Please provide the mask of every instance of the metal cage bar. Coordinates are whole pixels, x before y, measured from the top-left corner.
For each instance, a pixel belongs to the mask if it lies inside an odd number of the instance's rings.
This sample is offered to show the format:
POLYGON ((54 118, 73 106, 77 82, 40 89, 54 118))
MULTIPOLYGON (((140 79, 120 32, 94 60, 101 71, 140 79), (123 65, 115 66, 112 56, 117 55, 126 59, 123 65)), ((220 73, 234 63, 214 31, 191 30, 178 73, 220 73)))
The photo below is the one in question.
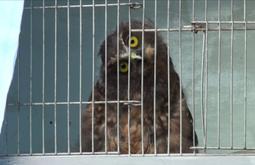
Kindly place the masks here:
MULTIPOLYGON (((170 36, 169 31, 167 31, 167 64, 168 80, 168 101, 167 99, 168 103, 168 132, 167 149, 167 153, 170 154, 170 149, 171 145, 170 147, 171 134, 170 130, 171 124, 170 125, 171 121, 170 123, 171 107, 170 109, 171 104, 170 101, 171 103, 170 92, 171 94, 170 84, 171 80, 170 73, 170 51, 169 44, 170 40, 169 42, 170 36)), ((170 1, 168 1, 167 6, 167 27, 169 30, 170 26, 170 17, 169 19, 170 11, 170 1)))
POLYGON ((247 29, 246 14, 247 14, 246 9, 247 6, 245 5, 247 4, 246 0, 244 0, 244 18, 243 18, 245 22, 244 39, 245 40, 244 47, 244 148, 247 148, 247 140, 246 142, 247 138, 247 29))
MULTIPOLYGON (((206 25, 205 34, 205 97, 204 114, 203 118, 204 116, 204 122, 205 120, 204 124, 206 125, 204 125, 205 135, 205 141, 204 148, 208 147, 207 146, 208 137, 207 136, 207 119, 208 103, 208 25, 206 25)), ((205 21, 207 21, 208 17, 207 19, 208 12, 207 14, 208 8, 207 0, 205 0, 205 21)))
POLYGON ((95 81, 95 74, 94 76, 95 70, 95 65, 94 67, 95 63, 95 0, 93 0, 92 13, 92 138, 91 136, 92 140, 92 152, 94 155, 94 119, 95 113, 94 115, 95 107, 94 108, 95 101, 95 97, 94 93, 95 91, 94 87, 95 81))
MULTIPOLYGON (((232 149, 233 147, 233 123, 234 125, 233 120, 233 40, 234 30, 234 26, 233 22, 232 22, 231 29, 231 36, 230 43, 231 41, 230 46, 231 46, 230 50, 231 48, 230 52, 231 50, 230 59, 230 72, 231 70, 230 77, 230 145, 232 149)), ((233 20, 233 0, 231 0, 231 21, 234 21, 233 20)))
POLYGON ((82 50, 83 44, 83 36, 82 38, 83 30, 83 15, 82 0, 80 0, 80 6, 79 10, 80 18, 79 23, 80 29, 79 27, 80 41, 80 48, 79 52, 80 54, 79 61, 80 59, 79 77, 80 81, 79 86, 79 101, 80 99, 79 108, 79 151, 81 155, 82 153, 82 97, 83 81, 82 82, 83 76, 82 77, 83 73, 82 71, 83 65, 83 48, 82 50))
MULTIPOLYGON (((134 155, 132 152, 131 128, 132 104, 140 104, 141 140, 141 153, 137 154, 139 156, 150 155, 154 156, 158 155, 157 120, 158 119, 156 106, 157 102, 157 78, 159 78, 157 74, 157 48, 158 40, 157 36, 160 32, 164 32, 168 35, 165 36, 167 47, 167 106, 167 153, 161 155, 172 156, 171 151, 171 99, 170 95, 171 91, 170 87, 171 77, 170 56, 172 56, 170 44, 172 34, 177 34, 178 43, 176 42, 178 52, 176 58, 178 58, 179 89, 178 94, 180 98, 179 107, 180 118, 179 151, 178 156, 185 155, 183 152, 183 115, 184 115, 182 99, 183 99, 183 88, 182 81, 185 81, 185 71, 183 63, 185 52, 183 49, 185 43, 183 33, 191 32, 190 39, 191 49, 191 76, 192 78, 190 87, 191 97, 190 104, 193 120, 192 126, 193 146, 194 151, 191 155, 201 155, 200 153, 196 153, 195 149, 203 151, 207 154, 207 150, 227 152, 243 150, 247 151, 251 150, 255 150, 253 146, 248 146, 248 135, 249 131, 248 112, 248 63, 247 59, 248 53, 248 31, 255 31, 255 21, 251 21, 247 19, 248 11, 248 1, 243 0, 243 20, 234 20, 235 4, 233 0, 230 1, 230 20, 223 20, 223 0, 214 1, 216 4, 215 17, 214 21, 209 19, 209 12, 210 8, 208 0, 204 0, 203 9, 204 17, 201 21, 195 16, 196 10, 195 0, 190 1, 191 11, 191 19, 189 23, 184 23, 184 1, 180 0, 178 2, 166 1, 166 22, 165 27, 159 27, 159 1, 155 1, 151 3, 154 13, 150 13, 154 19, 154 27, 150 29, 145 27, 147 13, 146 10, 148 5, 145 0, 140 3, 130 0, 125 3, 118 1, 114 3, 104 0, 104 3, 97 3, 93 0, 91 4, 85 4, 80 0, 78 5, 73 4, 68 0, 66 5, 59 5, 57 0, 54 1, 54 5, 47 5, 47 1, 43 0, 41 6, 34 6, 34 2, 30 1, 30 6, 24 9, 30 11, 29 16, 30 17, 29 24, 30 27, 29 36, 30 41, 28 58, 29 68, 28 100, 22 102, 21 71, 22 64, 20 59, 22 56, 17 57, 17 102, 8 102, 7 106, 17 106, 17 113, 15 126, 17 129, 15 140, 16 146, 14 155, 71 155, 82 154, 87 155, 91 154, 100 155, 117 155, 121 153, 120 109, 120 105, 127 105, 128 113, 128 156, 134 155), (141 32, 142 37, 141 66, 141 91, 140 89, 141 96, 140 100, 132 100, 131 90, 131 74, 130 70, 131 62, 130 55, 128 59, 127 101, 120 98, 120 70, 119 66, 120 62, 120 36, 121 8, 127 6, 127 15, 129 29, 128 33, 129 39, 133 32, 141 32), (144 74, 144 68, 145 44, 144 37, 147 32, 153 32, 154 36, 153 93, 153 139, 151 139, 154 147, 152 154, 145 154, 144 135, 144 117, 145 119, 144 90, 145 81, 144 74), (243 133, 243 146, 235 146, 235 106, 234 97, 235 55, 235 35, 239 32, 244 32, 244 37, 243 50, 244 55, 242 64, 243 68, 242 83, 243 92, 242 97, 243 105, 243 123, 241 124, 243 133), (117 36, 116 42, 117 58, 117 100, 108 99, 108 74, 107 70, 108 58, 108 45, 109 15, 112 8, 117 9, 116 17, 117 28, 116 32, 117 36), (104 99, 100 100, 95 100, 96 64, 96 52, 97 46, 96 39, 96 8, 104 9, 104 37, 105 42, 104 75, 104 99), (59 10, 63 8, 66 12, 66 18, 65 23, 67 30, 67 48, 66 74, 67 78, 66 101, 58 101, 57 89, 59 81, 58 76, 58 62, 59 54, 58 50, 59 24, 59 10), (79 10, 79 68, 79 72, 78 76, 79 80, 79 97, 75 102, 71 98, 71 74, 71 58, 72 54, 71 45, 71 41, 72 29, 70 24, 71 14, 70 10, 76 8, 79 10), (85 68, 83 65, 87 53, 83 53, 86 40, 83 36, 86 26, 83 22, 86 17, 83 15, 87 9, 91 9, 92 27, 92 36, 91 40, 92 50, 92 58, 91 101, 84 101, 83 87, 85 82, 83 79, 87 74, 82 72, 85 68), (215 104, 216 110, 215 125, 214 129, 216 130, 215 139, 216 145, 209 145, 210 133, 210 115, 210 83, 209 79, 210 75, 210 41, 209 32, 215 32, 216 36, 216 67, 215 104), (41 18, 42 30, 40 35, 42 35, 42 52, 40 69, 42 82, 40 91, 42 96, 40 101, 33 101, 35 84, 33 75, 36 71, 33 62, 35 58, 33 53, 36 49, 33 42, 36 35, 33 31, 35 20, 33 15, 37 10, 42 12, 40 16, 41 18), (227 87, 229 106, 226 112, 229 118, 227 125, 230 129, 226 139, 229 139, 229 145, 224 146, 222 136, 224 134, 221 130, 225 122, 221 120, 224 110, 221 101, 224 90, 222 86, 224 70, 221 66, 224 62, 223 44, 224 40, 224 32, 230 32, 230 44, 226 48, 230 49, 230 54, 227 58, 229 61, 227 87), (54 88, 53 95, 53 100, 49 101, 47 98, 46 84, 47 76, 47 44, 47 14, 49 8, 54 12, 54 20, 53 29, 54 33, 53 50, 54 61, 53 74, 54 79, 53 84, 54 88), (91 152, 84 153, 82 147, 82 114, 84 105, 91 105, 92 111, 91 130, 92 132, 91 136, 92 140, 91 152), (67 137, 67 153, 59 153, 57 125, 58 105, 65 105, 66 109, 67 137), (101 104, 104 105, 104 151, 100 152, 95 151, 95 113, 96 106, 101 104), (117 118, 116 139, 116 151, 109 151, 108 126, 109 105, 116 105, 117 109, 116 114, 117 118), (34 153, 33 118, 33 110, 35 106, 41 106, 41 122, 40 129, 42 136, 41 143, 41 153, 34 153), (79 145, 77 152, 72 151, 71 109, 72 105, 79 105, 79 129, 78 133, 79 145), (53 153, 47 153, 47 141, 46 136, 47 126, 46 113, 48 106, 53 106, 54 122, 54 148, 53 153), (22 136, 21 123, 21 114, 24 107, 29 109, 29 128, 29 142, 28 153, 23 154, 21 140, 22 136), (132 27, 132 9, 141 9, 142 27, 137 29, 132 27), (201 62, 200 74, 198 79, 196 74, 198 62, 196 61, 197 47, 202 48, 199 51, 201 62), (172 14, 170 9, 176 5, 178 10, 176 17, 177 23, 171 23, 172 14), (201 125, 199 146, 196 146, 195 137, 196 139, 197 124, 201 125), (196 42, 199 37, 196 36, 202 31, 202 45, 197 45, 201 42, 196 42), (195 103, 197 98, 201 98, 199 103, 195 103), (200 117, 201 123, 195 120, 200 117), (199 109, 201 113, 199 117, 197 114, 199 109), (199 85, 199 89, 196 89, 197 85, 199 85)), ((131 54, 130 46, 127 53, 131 54)), ((8 144, 8 138, 5 143, 8 144)))
MULTIPOLYGON (((157 138, 156 121, 157 118, 156 113, 156 96, 157 80, 156 82, 157 78, 157 73, 156 75, 157 71, 157 33, 155 29, 154 36, 154 80, 153 85, 154 83, 153 90, 153 121, 154 131, 153 129, 154 135, 153 143, 154 145, 154 154, 157 155, 157 138)), ((157 0, 155 0, 154 9, 154 22, 155 20, 154 28, 157 29, 157 0)))
POLYGON ((45 154, 45 0, 43 0, 42 19, 42 153, 45 154))
MULTIPOLYGON (((56 105, 57 99, 57 81, 58 83, 57 76, 57 57, 58 59, 57 53, 58 55, 57 46, 57 39, 58 35, 57 33, 58 23, 57 25, 58 17, 57 8, 55 8, 54 11, 54 17, 55 21, 54 26, 54 153, 56 154, 58 153, 57 138, 57 103, 56 105)), ((58 1, 56 0, 55 1, 55 6, 57 6, 58 1)))
POLYGON ((217 134, 217 144, 219 149, 220 147, 220 126, 221 128, 220 115, 221 111, 220 102, 221 97, 220 96, 220 90, 221 74, 221 2, 222 1, 218 0, 218 19, 219 23, 218 40, 218 59, 217 63, 218 61, 218 67, 217 65, 218 73, 217 71, 218 77, 218 82, 217 86, 218 84, 217 95, 217 123, 218 127, 217 134))
POLYGON ((17 117, 16 115, 17 123, 17 140, 16 138, 17 142, 16 140, 17 146, 17 155, 20 155, 20 56, 17 57, 18 74, 18 78, 17 82, 18 80, 17 89, 17 117))
MULTIPOLYGON (((141 3, 135 2, 122 3, 124 2, 120 3, 119 4, 121 6, 133 6, 133 8, 139 8, 143 5, 141 3)), ((93 2, 92 4, 82 5, 83 8, 101 7, 105 7, 105 3, 98 3, 93 5, 93 2)), ((67 8, 67 6, 65 5, 52 6, 48 5, 49 6, 45 6, 45 9, 49 9, 57 7, 58 8, 67 8)), ((30 10, 31 8, 36 9, 41 9, 44 7, 40 6, 34 6, 32 7, 24 7, 25 10, 30 10)), ((107 3, 107 7, 116 7, 118 6, 118 3, 107 3)), ((80 8, 80 5, 69 5, 70 8, 80 8)))
POLYGON ((205 42, 206 38, 205 40, 206 36, 204 32, 203 34, 203 41, 201 59, 201 78, 200 91, 201 103, 200 101, 201 111, 201 123, 202 127, 203 139, 203 143, 204 147, 203 147, 205 150, 205 141, 206 143, 205 136, 205 128, 204 113, 204 93, 203 91, 204 87, 203 89, 204 83, 204 66, 205 50, 205 42))
MULTIPOLYGON (((195 33, 192 33, 192 104, 193 120, 193 147, 197 146, 196 145, 195 139, 196 137, 196 133, 195 131, 196 127, 195 123, 196 124, 195 105, 195 50, 196 52, 195 47, 195 33)), ((192 0, 192 21, 195 21, 195 0, 192 0)), ((197 151, 193 150, 193 153, 196 154, 196 152, 197 151)))
MULTIPOLYGON (((129 103, 128 105, 128 154, 131 155, 131 139, 130 135, 131 137, 130 130, 130 118, 131 108, 129 103)), ((128 101, 130 101, 130 68, 131 60, 129 55, 128 57, 128 76, 127 93, 128 101)), ((129 28, 128 33, 128 46, 130 41, 131 35, 131 10, 132 9, 128 8, 128 30, 129 28)), ((132 53, 131 52, 131 49, 129 45, 128 47, 128 54, 132 53)), ((131 3, 131 0, 129 0, 129 3, 131 3)))
MULTIPOLYGON (((29 91, 30 97, 29 95, 30 99, 29 97, 30 102, 29 111, 29 121, 30 125, 29 130, 29 137, 30 141, 29 146, 29 152, 31 156, 33 151, 32 148, 33 148, 32 143, 33 145, 32 140, 33 142, 32 135, 32 97, 33 99, 32 93, 33 95, 32 90, 33 85, 32 83, 33 67, 32 63, 33 59, 33 9, 31 9, 30 12, 30 80, 29 84, 30 86, 29 91)), ((33 6, 33 2, 31 0, 30 5, 33 6)))
POLYGON ((120 85, 119 78, 119 70, 120 72, 119 63, 119 58, 120 50, 119 45, 120 47, 118 40, 119 42, 120 29, 119 25, 120 19, 119 12, 120 14, 120 0, 118 0, 117 3, 118 3, 117 8, 117 152, 120 153, 120 118, 119 120, 120 114, 120 104, 119 91, 120 89, 119 85, 120 87, 119 83, 120 85))
POLYGON ((67 0, 67 7, 68 5, 67 10, 67 104, 68 102, 67 107, 67 152, 69 155, 71 151, 70 150, 70 10, 69 6, 70 4, 69 0, 67 0))
POLYGON ((144 32, 145 16, 145 12, 146 6, 145 8, 146 3, 145 5, 145 0, 143 0, 142 17, 142 61, 141 66, 142 64, 141 69, 141 152, 143 156, 144 154, 144 128, 143 130, 144 126, 144 32))
MULTIPOLYGON (((107 80, 108 82, 107 75, 108 77, 107 72, 107 58, 108 58, 107 56, 108 52, 107 47, 108 43, 107 38, 107 28, 108 30, 107 25, 108 21, 107 16, 108 16, 107 11, 108 13, 107 4, 108 3, 107 0, 105 0, 105 28, 104 26, 105 32, 105 153, 107 153, 107 135, 108 137, 107 128, 107 99, 108 101, 107 96, 107 80)), ((119 92, 118 90, 117 92, 119 92)))
POLYGON ((181 31, 182 23, 182 0, 179 0, 179 23, 178 40, 179 38, 178 43, 179 50, 178 48, 179 56, 179 71, 180 75, 179 88, 180 88, 179 91, 179 103, 180 105, 179 104, 180 111, 179 109, 180 113, 180 153, 182 156, 182 148, 183 140, 182 142, 183 133, 182 131, 183 127, 183 123, 182 118, 183 114, 182 107, 182 82, 181 84, 182 80, 182 35, 181 31))

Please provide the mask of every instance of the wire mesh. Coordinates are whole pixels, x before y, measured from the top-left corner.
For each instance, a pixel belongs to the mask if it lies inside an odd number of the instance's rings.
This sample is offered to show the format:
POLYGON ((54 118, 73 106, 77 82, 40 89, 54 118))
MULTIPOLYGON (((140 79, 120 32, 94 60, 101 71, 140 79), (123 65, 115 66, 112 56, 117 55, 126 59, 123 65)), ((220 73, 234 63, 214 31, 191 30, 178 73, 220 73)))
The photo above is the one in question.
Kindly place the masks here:
POLYGON ((178 92, 175 96, 179 98, 179 116, 178 152, 173 153, 179 155, 185 155, 183 144, 185 144, 183 137, 187 132, 183 132, 186 103, 182 103, 185 96, 187 102, 187 106, 192 114, 191 148, 194 156, 201 153, 212 154, 232 154, 255 149, 254 138, 252 130, 255 123, 251 121, 254 92, 252 72, 253 68, 252 61, 253 42, 255 26, 255 21, 251 6, 255 6, 254 2, 249 0, 237 1, 217 0, 219 1, 177 0, 151 1, 147 0, 131 0, 121 1, 107 0, 75 1, 71 0, 63 1, 52 1, 44 0, 36 2, 32 1, 26 1, 22 26, 19 53, 17 60, 13 82, 8 96, 6 121, 7 125, 1 138, 3 142, 0 146, 5 146, 6 150, 0 150, 0 155, 29 155, 94 154, 123 154, 123 139, 122 114, 127 106, 127 151, 128 155, 163 154, 159 151, 158 111, 157 106, 160 100, 157 96, 161 88, 156 84, 162 75, 158 75, 158 45, 158 35, 163 36, 166 46, 167 59, 166 64, 167 80, 163 83, 167 85, 167 98, 165 103, 167 107, 165 138, 165 155, 171 155, 172 145, 171 141, 173 136, 171 123, 173 111, 172 107, 171 88, 172 77, 171 58, 179 77, 178 92), (128 60, 127 91, 122 91, 123 83, 120 68, 120 57, 124 50, 120 43, 122 35, 121 23, 128 22, 128 38, 137 33, 141 34, 141 74, 137 81, 140 86, 138 99, 132 96, 134 78, 131 71, 132 63, 132 47, 128 47, 128 60), (153 152, 146 151, 146 101, 146 84, 149 80, 145 78, 146 66, 146 35, 153 33, 153 84, 151 88, 153 92, 151 105, 153 109, 152 120, 153 129, 150 143, 153 147, 153 152), (83 114, 91 105, 91 151, 83 152, 83 114), (108 66, 111 48, 111 44, 115 44, 116 62, 116 98, 109 97, 111 92, 108 66), (139 132, 138 142, 140 150, 137 154, 133 152, 133 110, 139 111, 140 125, 136 125, 139 132), (115 148, 111 149, 111 127, 108 116, 112 114, 111 107, 116 107, 115 117, 116 117, 114 136, 115 148), (96 86, 100 79, 100 66, 104 66, 103 96, 101 100, 97 100, 96 86), (104 147, 102 151, 97 151, 96 147, 98 142, 97 125, 102 122, 102 131, 104 137, 101 141, 104 147), (104 106, 102 121, 96 120, 98 106, 104 106), (98 53, 104 39, 104 61, 100 61, 98 53), (140 28, 133 28, 132 20, 138 20, 142 23, 140 28), (116 29, 116 41, 109 40, 108 36, 116 29), (146 28, 146 22, 151 22, 154 28, 146 28), (128 94, 125 99, 121 97, 124 93, 128 94), (48 112, 53 110, 52 119, 48 112), (199 138, 196 145, 196 134, 199 138), (25 117, 29 121, 21 121, 25 117), (27 125, 27 131, 23 131, 27 125))

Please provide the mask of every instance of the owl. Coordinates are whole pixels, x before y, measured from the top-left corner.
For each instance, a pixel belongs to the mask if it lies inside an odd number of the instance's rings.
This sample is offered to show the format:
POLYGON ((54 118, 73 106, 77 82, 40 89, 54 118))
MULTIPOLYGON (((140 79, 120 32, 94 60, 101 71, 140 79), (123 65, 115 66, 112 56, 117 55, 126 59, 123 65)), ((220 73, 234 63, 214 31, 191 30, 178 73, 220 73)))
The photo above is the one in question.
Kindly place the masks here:
MULTIPOLYGON (((168 51, 167 46, 158 32, 155 37, 155 31, 151 30, 146 30, 142 36, 142 32, 130 32, 129 25, 134 29, 141 29, 143 24, 139 21, 132 20, 130 23, 124 22, 119 25, 119 32, 115 31, 107 36, 107 40, 102 43, 99 52, 102 61, 102 65, 100 69, 100 77, 94 86, 94 104, 89 104, 86 109, 82 114, 82 152, 114 152, 118 151, 121 154, 139 154, 143 153, 147 154, 156 153, 177 153, 181 152, 186 153, 193 152, 192 146, 197 145, 197 137, 193 130, 193 120, 185 99, 184 94, 180 88, 180 81, 171 59, 168 55, 168 51), (183 119, 180 121, 180 114, 183 119)), ((151 22, 144 22, 144 29, 153 29, 154 27, 151 22)), ((89 100, 92 101, 92 94, 89 100)))

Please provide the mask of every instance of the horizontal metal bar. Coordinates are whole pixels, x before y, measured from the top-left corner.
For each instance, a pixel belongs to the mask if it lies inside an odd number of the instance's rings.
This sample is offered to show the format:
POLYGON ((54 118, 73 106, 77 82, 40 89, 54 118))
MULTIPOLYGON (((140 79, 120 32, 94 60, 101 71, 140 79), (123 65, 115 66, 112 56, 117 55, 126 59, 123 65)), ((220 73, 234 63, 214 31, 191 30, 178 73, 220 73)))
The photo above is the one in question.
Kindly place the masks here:
POLYGON ((191 31, 193 32, 204 31, 206 30, 206 26, 208 26, 208 31, 216 31, 218 32, 219 30, 224 31, 231 31, 232 29, 232 24, 242 26, 240 27, 233 27, 233 30, 250 30, 255 30, 255 21, 194 21, 190 24, 192 25, 185 25, 181 27, 181 30, 179 27, 173 28, 165 28, 147 29, 131 29, 132 32, 143 32, 141 31, 150 32, 156 32, 154 31, 161 32, 179 32, 179 30, 184 31, 191 31), (213 25, 218 27, 211 27, 209 26, 214 26, 213 25), (245 28, 245 23, 248 26, 246 27, 245 28), (216 26, 220 24, 222 25, 220 26, 216 26), (224 25, 226 26, 230 26, 228 27, 224 27, 224 25))
POLYGON ((239 30, 243 31, 244 30, 255 30, 255 21, 193 21, 191 25, 192 30, 190 31, 196 32, 201 31, 205 32, 206 30, 211 31, 216 31, 218 32, 219 30, 224 31, 230 31, 235 30, 235 31, 239 30), (237 25, 241 27, 236 27, 237 25), (216 27, 211 27, 213 26, 218 26, 216 27))
MULTIPOLYGON (((121 3, 117 4, 119 3, 100 4, 96 4, 93 6, 98 7, 117 7, 118 5, 123 6, 129 6, 134 9, 142 8, 143 5, 140 3, 136 2, 132 2, 130 3, 121 3)), ((44 8, 47 9, 64 8, 78 8, 82 7, 84 8, 91 7, 92 9, 93 5, 93 4, 82 5, 78 4, 76 5, 68 5, 70 6, 64 5, 59 5, 45 6, 44 8)), ((31 7, 27 7, 23 8, 26 10, 37 9, 43 9, 43 7, 44 6, 35 6, 31 7)))
POLYGON ((215 146, 216 147, 212 146, 207 146, 205 147, 201 146, 197 146, 195 147, 191 147, 191 149, 195 149, 202 150, 206 149, 207 150, 220 150, 218 151, 223 150, 230 150, 234 151, 238 150, 249 151, 254 150, 255 152, 255 148, 251 148, 239 147, 231 147, 225 146, 227 147, 223 146, 219 146, 221 147, 215 146))
POLYGON ((253 155, 246 156, 233 154, 217 155, 211 155, 199 154, 199 156, 195 156, 190 154, 188 155, 183 154, 182 156, 178 155, 168 156, 169 155, 163 156, 156 156, 158 157, 152 156, 130 156, 126 155, 122 156, 117 155, 117 156, 103 156, 94 155, 86 156, 82 155, 70 156, 69 155, 63 156, 34 156, 30 157, 26 156, 22 157, 4 157, 0 160, 0 164, 30 165, 35 165, 33 164, 39 165, 52 164, 53 161, 55 165, 56 164, 66 165, 75 164, 81 164, 85 165, 96 164, 100 165, 102 164, 109 165, 107 164, 114 165, 125 165, 129 164, 136 165, 144 164, 151 165, 157 164, 158 165, 172 164, 179 165, 187 164, 192 165, 202 165, 206 164, 209 165, 226 164, 237 165, 242 164, 249 165, 253 165, 254 163, 255 156, 253 155))
POLYGON ((254 151, 246 153, 241 153, 242 151, 238 152, 224 153, 194 153, 181 153, 183 154, 177 153, 164 154, 158 153, 156 157, 155 154, 131 154, 131 156, 128 154, 120 154, 116 152, 108 152, 107 155, 103 152, 94 152, 93 154, 90 152, 81 152, 83 153, 77 152, 71 152, 70 154, 66 153, 56 153, 58 154, 52 153, 45 153, 44 155, 40 153, 26 154, 22 154, 22 153, 18 155, 16 154, 7 154, 9 155, 0 154, 0 160, 13 157, 18 158, 22 158, 20 157, 31 159, 36 157, 45 159, 47 157, 48 158, 52 158, 54 157, 58 159, 62 157, 68 157, 73 159, 78 156, 79 157, 80 156, 83 158, 93 158, 91 157, 98 158, 117 158, 126 157, 130 159, 131 158, 146 158, 148 159, 149 157, 156 158, 160 158, 181 157, 182 159, 185 157, 192 157, 196 158, 201 157, 210 157, 217 156, 221 157, 240 156, 248 157, 251 156, 255 156, 255 152, 254 151))
MULTIPOLYGON (((48 105, 66 105, 70 103, 70 105, 88 104, 92 104, 92 101, 84 101, 80 102, 80 101, 75 102, 69 101, 71 102, 41 102, 25 103, 9 103, 6 105, 11 106, 18 106, 16 105, 24 106, 28 106, 35 105, 33 106, 48 105)), ((94 101, 95 104, 106 104, 104 103, 110 104, 121 103, 127 105, 125 104, 129 105, 127 104, 133 105, 135 106, 140 105, 141 102, 137 100, 118 100, 120 101, 114 100, 108 100, 106 101, 94 101)))
MULTIPOLYGON (((161 32, 168 32, 166 31, 173 32, 179 32, 179 28, 158 28, 154 29, 131 29, 132 32, 143 32, 141 31, 148 32, 156 32, 154 31, 161 32)), ((192 31, 192 29, 193 29, 191 25, 186 25, 188 26, 183 26, 181 29, 181 31, 192 31)))
MULTIPOLYGON (((238 148, 230 149, 230 147, 219 147, 221 148, 215 147, 206 147, 206 150, 216 150, 221 149, 225 150, 234 151, 230 153, 219 153, 221 154, 213 153, 191 153, 168 153, 170 154, 164 153, 157 153, 157 156, 155 157, 166 156, 188 156, 193 155, 199 156, 203 155, 207 156, 212 155, 217 155, 221 156, 228 155, 244 155, 248 156, 250 154, 255 155, 255 148, 250 148, 246 149, 242 148, 238 148)), ((89 156, 96 155, 100 155, 115 156, 113 155, 121 156, 125 156, 129 155, 130 156, 129 154, 120 154, 117 152, 111 152, 107 151, 109 152, 73 152, 69 153, 67 152, 63 152, 53 153, 55 152, 49 153, 35 153, 29 154, 31 153, 4 154, 0 154, 0 158, 3 157, 14 157, 19 156, 17 157, 24 156, 48 156, 59 156, 74 155, 72 156, 79 155, 91 155, 89 156)), ((151 156, 155 156, 155 154, 149 154, 143 153, 145 154, 131 154, 131 155, 136 157, 151 156)), ((190 147, 193 149, 205 149, 202 147, 190 147)))
POLYGON ((3 157, 7 157, 5 156, 9 157, 26 156, 31 156, 29 157, 34 156, 61 156, 74 155, 72 156, 79 155, 119 155, 119 153, 117 152, 109 152, 109 150, 106 154, 106 152, 70 152, 72 153, 64 152, 60 152, 54 153, 56 152, 46 153, 31 153, 33 154, 28 153, 12 154, 0 154, 0 158, 3 157))
POLYGON ((220 24, 218 23, 223 24, 233 24, 231 23, 236 24, 255 24, 255 21, 243 21, 245 20, 241 21, 220 21, 216 20, 218 21, 192 21, 192 24, 200 24, 198 23, 203 24, 207 24, 205 23, 210 24, 220 24))

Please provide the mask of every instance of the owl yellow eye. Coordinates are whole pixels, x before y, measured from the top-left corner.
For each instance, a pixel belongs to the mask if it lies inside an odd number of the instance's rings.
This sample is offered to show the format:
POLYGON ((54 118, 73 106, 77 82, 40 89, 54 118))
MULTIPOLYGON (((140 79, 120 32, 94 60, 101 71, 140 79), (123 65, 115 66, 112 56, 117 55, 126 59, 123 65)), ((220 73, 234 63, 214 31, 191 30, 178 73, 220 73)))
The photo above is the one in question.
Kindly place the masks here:
POLYGON ((131 36, 129 43, 130 47, 132 48, 136 48, 138 45, 138 38, 135 36, 131 36))
POLYGON ((121 62, 120 65, 120 69, 119 67, 120 71, 120 72, 125 73, 128 71, 128 63, 126 62, 121 62))

